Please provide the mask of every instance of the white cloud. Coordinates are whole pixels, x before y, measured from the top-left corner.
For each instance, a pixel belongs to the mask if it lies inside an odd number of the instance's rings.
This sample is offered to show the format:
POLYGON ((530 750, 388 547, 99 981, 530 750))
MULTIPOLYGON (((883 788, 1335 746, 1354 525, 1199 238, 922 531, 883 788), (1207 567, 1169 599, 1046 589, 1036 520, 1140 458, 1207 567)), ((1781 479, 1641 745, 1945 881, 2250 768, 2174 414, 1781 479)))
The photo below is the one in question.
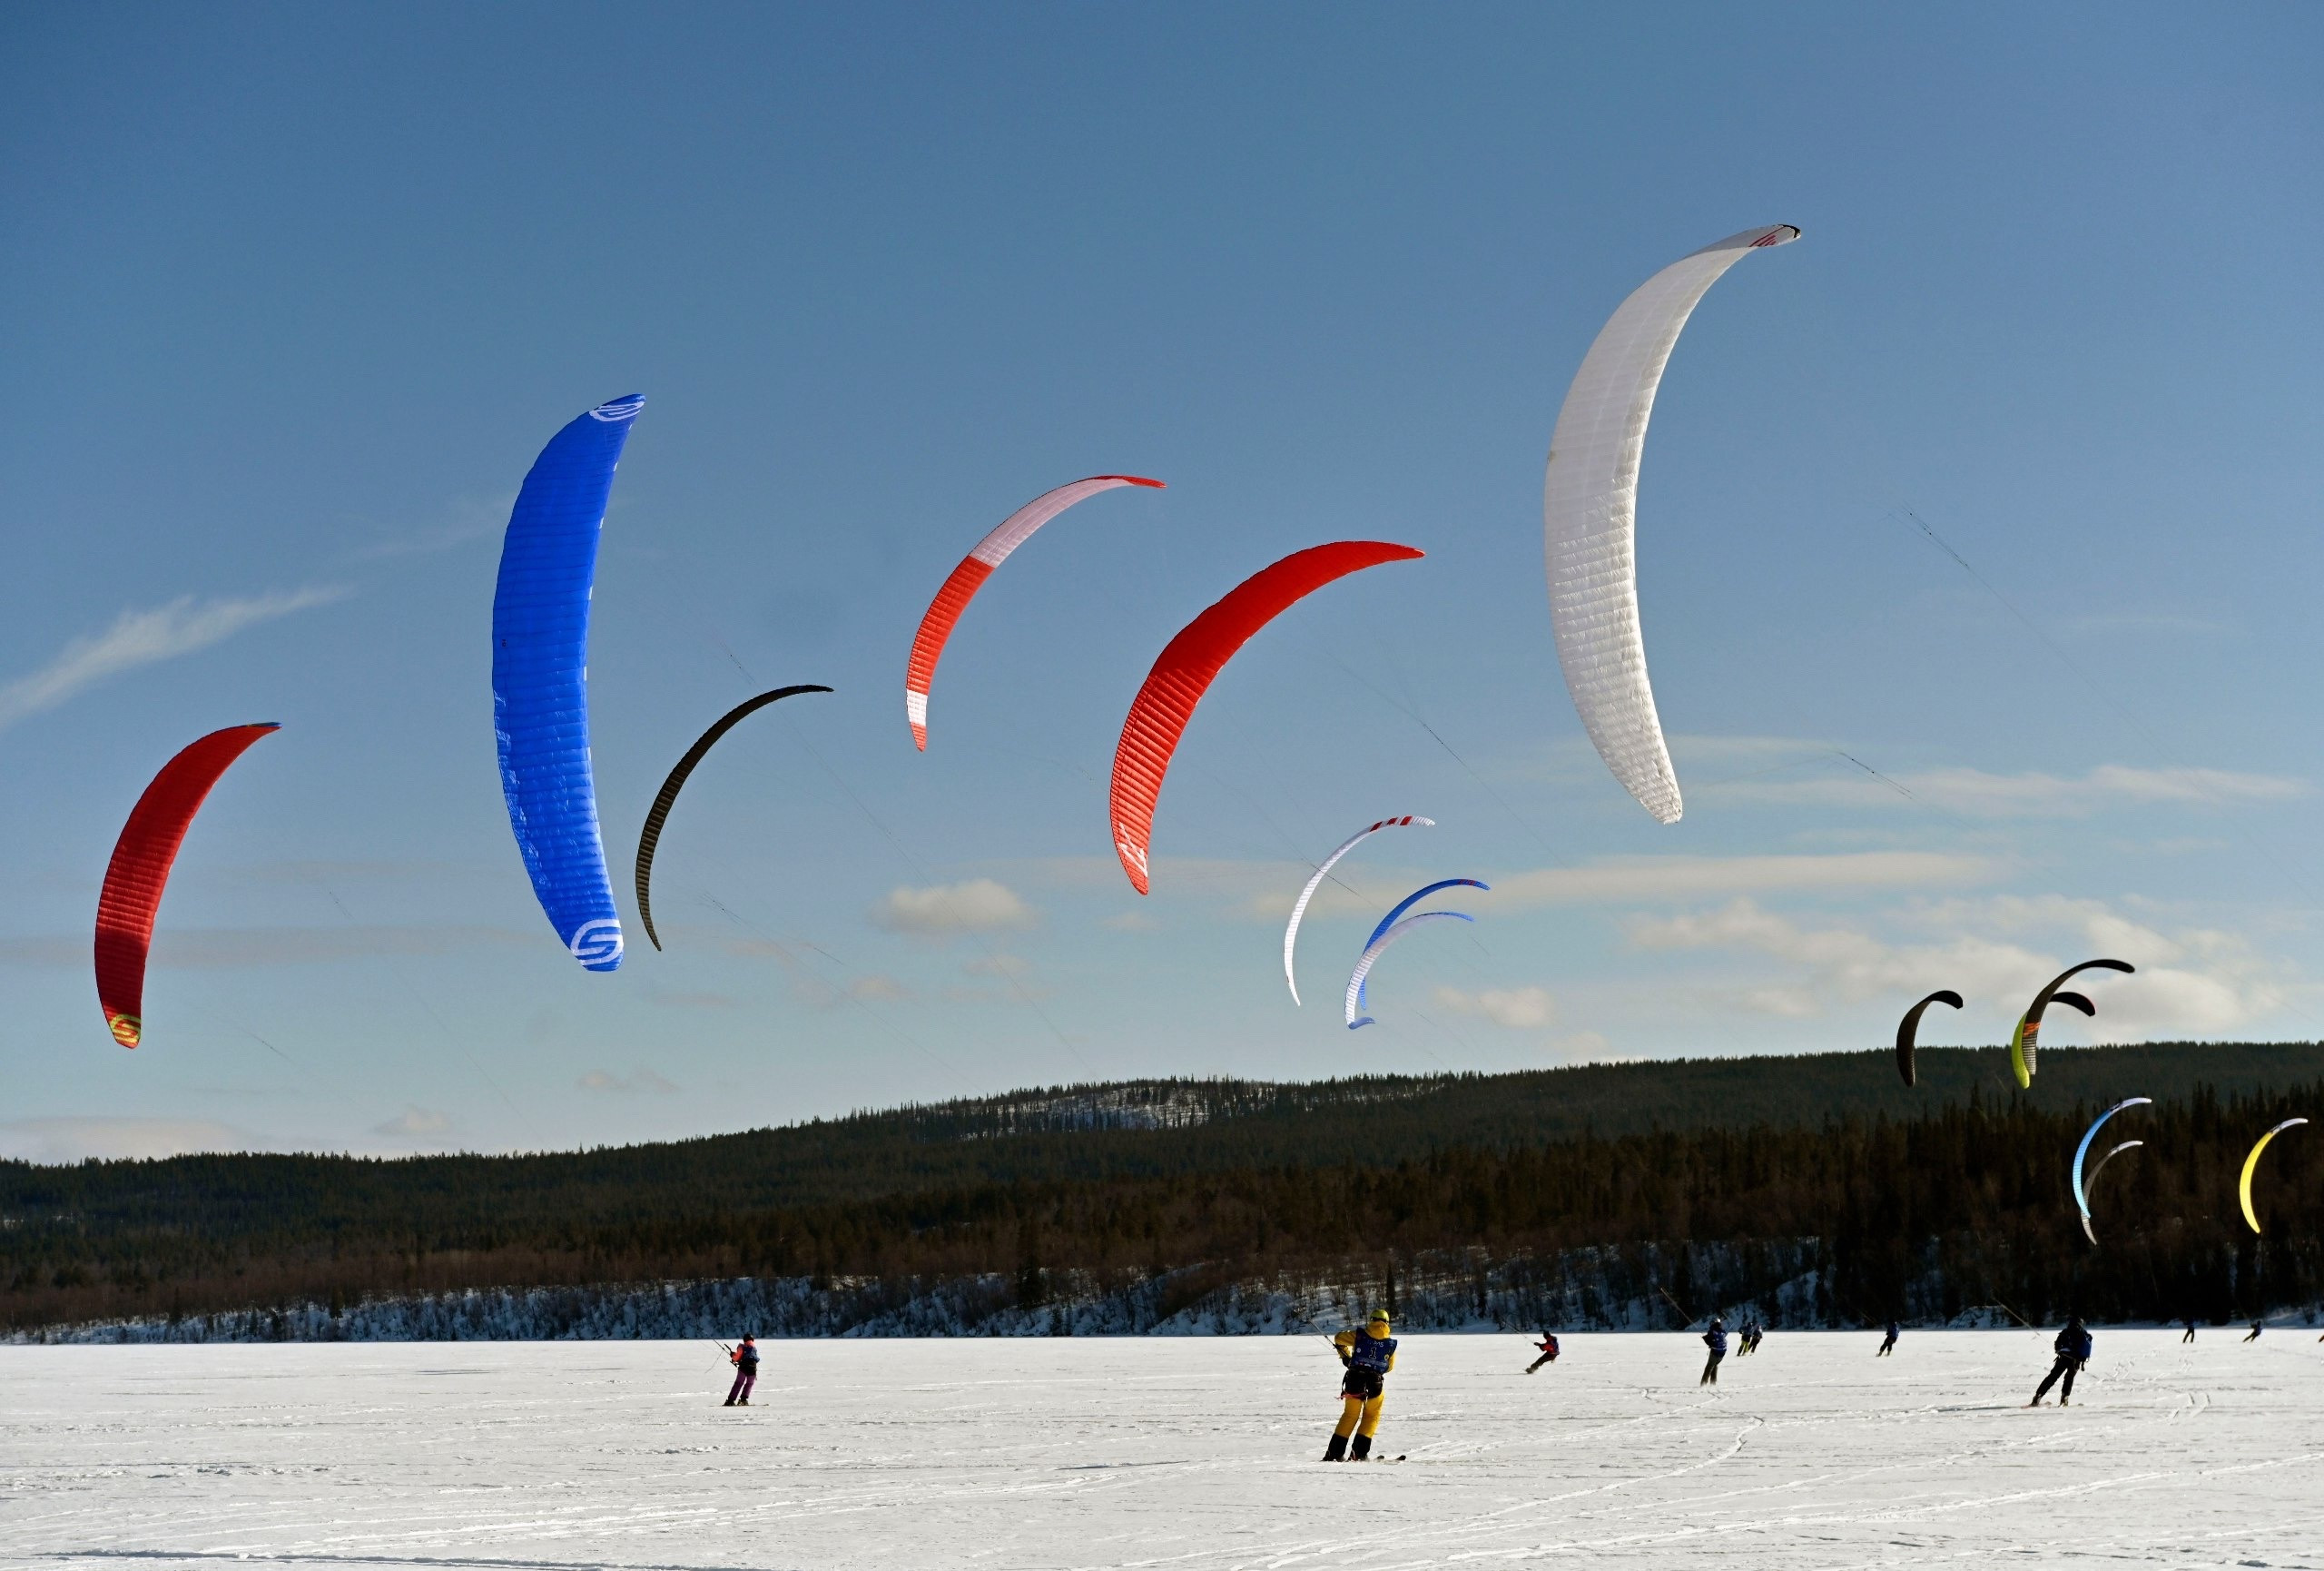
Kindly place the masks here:
POLYGON ((604 1071, 591 1071, 580 1077, 576 1084, 581 1089, 627 1094, 669 1094, 676 1092, 680 1087, 650 1069, 640 1067, 632 1076, 624 1077, 604 1071))
POLYGON ((184 1154, 259 1149, 250 1135, 226 1125, 204 1120, 151 1118, 48 1117, 0 1121, 0 1159, 50 1164, 76 1162, 86 1160, 144 1160, 184 1154))
MULTIPOLYGON (((2090 991, 2101 1013, 2085 1029, 2100 1040, 2132 1041, 2172 1035, 2211 1036, 2231 1032, 2285 1005, 2289 990, 2283 973, 2235 934, 2203 928, 2165 933, 2096 902, 2053 897, 2004 896, 1975 902, 1955 901, 1911 914, 1906 920, 1936 934, 1934 943, 1888 944, 1859 929, 1810 929, 1741 898, 1715 912, 1632 922, 1629 937, 1642 949, 1738 949, 1772 957, 1805 974, 1768 979, 1733 993, 1736 1008, 1793 1020, 1824 1014, 1834 1005, 1915 997, 1940 985, 1962 991, 1978 1014, 2007 1022, 2041 984, 2074 962, 2099 954, 2127 960, 2140 968, 2132 976, 2106 976, 2090 991), (2034 948, 2004 938, 2030 934, 2069 938, 2068 946, 2034 948)), ((2076 1021, 2052 1017, 2071 1031, 2076 1021)))
POLYGON ((913 995, 911 989, 896 978, 874 972, 851 979, 846 989, 848 996, 862 1001, 902 1002, 911 1000, 913 995))
POLYGON ((1472 992, 1441 985, 1433 991, 1437 1006, 1455 1013, 1481 1017, 1505 1028, 1521 1030, 1546 1028, 1555 1018, 1555 1003, 1548 990, 1536 986, 1472 992))
POLYGON ((2035 772, 2005 776, 1967 767, 1885 773, 1880 779, 1852 768, 1849 775, 1799 780, 1739 780, 1721 785, 1722 798, 1777 805, 1832 807, 1931 807, 1959 815, 1986 818, 2087 816, 2112 807, 2168 805, 2215 807, 2245 803, 2286 801, 2308 795, 2309 785, 2291 777, 2196 767, 2152 768, 2104 764, 2076 778, 2035 772))
POLYGON ((209 647, 253 625, 340 599, 349 592, 338 587, 312 587, 280 594, 201 601, 188 595, 152 609, 123 611, 103 633, 74 639, 44 667, 0 687, 0 729, 62 704, 84 688, 131 669, 182 657, 209 647))
POLYGON ((1756 952, 1798 965, 1813 974, 1810 986, 1763 983, 1744 996, 1745 1007, 1792 1019, 1819 1013, 1828 1001, 1854 1001, 1943 984, 1979 995, 2028 993, 2056 969, 2043 955, 1978 934, 1956 936, 1946 943, 1915 946, 1892 946, 1857 929, 1808 929, 1743 898, 1712 913, 1634 920, 1627 929, 1631 942, 1642 949, 1667 950, 1725 948, 1756 952), (1931 974, 1945 980, 1920 985, 1931 974))
POLYGON ((1159 930, 1160 925, 1156 920, 1143 913, 1136 911, 1128 911, 1113 914, 1100 919, 1099 925, 1109 930, 1127 933, 1148 933, 1159 930))
POLYGON ((1019 955, 1000 953, 970 960, 962 968, 965 974, 1006 977, 1020 976, 1030 971, 1031 963, 1019 955))
POLYGON ((408 1104, 403 1112, 374 1127, 372 1132, 391 1137, 430 1140, 448 1134, 452 1127, 452 1119, 443 1112, 408 1104))
POLYGON ((960 934, 1019 929, 1032 925, 1036 914, 1013 891, 992 878, 980 878, 955 884, 895 888, 872 910, 871 921, 889 931, 926 937, 948 937, 960 934))

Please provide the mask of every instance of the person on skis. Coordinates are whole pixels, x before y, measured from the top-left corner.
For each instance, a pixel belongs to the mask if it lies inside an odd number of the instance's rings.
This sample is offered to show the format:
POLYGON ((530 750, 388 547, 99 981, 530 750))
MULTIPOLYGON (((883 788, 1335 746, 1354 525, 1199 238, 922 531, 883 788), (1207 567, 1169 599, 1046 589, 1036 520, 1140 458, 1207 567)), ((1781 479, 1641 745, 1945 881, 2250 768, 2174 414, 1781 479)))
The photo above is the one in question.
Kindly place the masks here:
POLYGON ((1765 1325, 1755 1318, 1743 1328, 1741 1353, 1748 1356, 1756 1354, 1765 1335, 1765 1325))
POLYGON ((1728 1333, 1721 1318, 1714 1316, 1702 1339, 1709 1349, 1709 1357, 1698 1386, 1718 1384, 1718 1367, 1728 1352, 1728 1333))
POLYGON ((1886 1324, 1885 1339, 1875 1357, 1891 1357, 1899 1338, 1901 1329, 1899 1323, 1893 1319, 1886 1324))
POLYGON ((2246 1337, 2242 1340, 2247 1343, 2257 1339, 2260 1337, 2263 1328, 2263 1321, 2256 1318, 2251 1323, 2250 1328, 2246 1337))
POLYGON ((1529 1375, 1536 1371, 1544 1365, 1556 1362, 1561 1349, 1557 1338, 1553 1332, 1544 1329, 1541 1333, 1540 1340, 1533 1344, 1541 1354, 1525 1371, 1529 1375))
POLYGON ((2184 1320, 2185 1331, 2182 1337, 2182 1345, 2195 1341, 2197 1323, 2195 1319, 2191 1316, 2184 1320))
POLYGON ((1374 1438, 1382 1416, 1385 1375, 1393 1369, 1397 1342, 1390 1334, 1390 1322, 1385 1311, 1374 1310, 1362 1331, 1344 1330, 1332 1339, 1344 1368, 1341 1394, 1344 1408, 1322 1459, 1332 1462, 1369 1460, 1374 1438))
POLYGON ((753 1335, 745 1335, 738 1346, 730 1352, 730 1359, 738 1371, 724 1406, 749 1405, 750 1393, 754 1386, 760 1358, 753 1335))
POLYGON ((2060 1407, 2069 1406, 2075 1375, 2083 1369, 2093 1355, 2093 1339, 2080 1317, 2072 1317, 2053 1341, 2054 1362, 2053 1368, 2041 1383, 2028 1407, 2038 1407, 2053 1385, 2063 1378, 2060 1398, 2060 1407))

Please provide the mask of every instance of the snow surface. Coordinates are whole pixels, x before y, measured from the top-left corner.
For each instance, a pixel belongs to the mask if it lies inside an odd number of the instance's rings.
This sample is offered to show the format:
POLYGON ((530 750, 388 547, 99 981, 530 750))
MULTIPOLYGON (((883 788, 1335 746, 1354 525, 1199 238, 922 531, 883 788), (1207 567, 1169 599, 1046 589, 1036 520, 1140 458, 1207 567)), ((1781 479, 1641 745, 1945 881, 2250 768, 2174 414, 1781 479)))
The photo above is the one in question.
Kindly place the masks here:
POLYGON ((1337 1366, 1319 1337, 773 1342, 753 1408, 720 1408, 727 1370, 714 1345, 677 1342, 0 1348, 0 1566, 51 1568, 126 1559, 160 1569, 241 1557, 367 1566, 881 1567, 1393 1567, 1530 1561, 1756 1568, 1951 1566, 2324 1566, 2324 1344, 2287 1326, 2247 1347, 2240 1330, 2101 1331, 2073 1408, 2023 1407, 2048 1362, 2049 1332, 1907 1331, 1894 1359, 1876 1360, 1873 1333, 1771 1333, 1756 1358, 1728 1358, 1717 1391, 1698 1388, 1701 1347, 1682 1334, 1572 1335, 1560 1363, 1525 1378, 1531 1349, 1513 1335, 1405 1338, 1380 1439, 1396 1467, 1318 1463, 1336 1408, 1337 1366))

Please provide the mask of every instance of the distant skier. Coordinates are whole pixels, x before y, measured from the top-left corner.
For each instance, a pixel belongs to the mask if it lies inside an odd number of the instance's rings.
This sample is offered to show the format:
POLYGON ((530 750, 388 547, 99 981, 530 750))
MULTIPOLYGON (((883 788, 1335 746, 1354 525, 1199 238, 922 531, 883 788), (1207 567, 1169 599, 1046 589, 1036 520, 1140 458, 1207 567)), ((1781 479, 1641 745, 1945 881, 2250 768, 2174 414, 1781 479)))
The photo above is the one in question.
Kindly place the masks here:
POLYGON ((2038 1407, 2053 1385, 2063 1378, 2060 1398, 2060 1407, 2069 1406, 2075 1376, 2093 1356, 2093 1339, 2079 1316, 2071 1318, 2053 1341, 2054 1362, 2053 1368, 2039 1386, 2028 1407, 2038 1407))
POLYGON ((2196 1337, 2196 1327, 2197 1323, 2194 1318, 2190 1317, 2184 1321, 2185 1330, 2182 1339, 2182 1344, 2192 1343, 2196 1337))
POLYGON ((1891 1357, 1900 1336, 1900 1324, 1893 1319, 1886 1324, 1885 1339, 1875 1357, 1891 1357))
POLYGON ((1322 1459, 1331 1462, 1369 1460, 1373 1440, 1382 1416, 1385 1375, 1393 1369, 1397 1342, 1390 1335, 1390 1322, 1384 1311, 1374 1310, 1362 1331, 1342 1331, 1332 1340, 1345 1368, 1341 1391, 1344 1408, 1322 1459))
POLYGON ((2263 1322, 2260 1319, 2255 1319, 2251 1323, 2250 1328, 2246 1337, 2242 1340, 2247 1343, 2256 1340, 2260 1337, 2263 1328, 2263 1322))
POLYGON ((1525 1371, 1529 1375, 1536 1371, 1544 1365, 1556 1362, 1560 1353, 1560 1345, 1554 1333, 1546 1329, 1541 1332, 1541 1339, 1533 1344, 1541 1354, 1525 1371))
POLYGON ((738 1371, 724 1406, 750 1405, 750 1396, 754 1385, 760 1361, 753 1337, 745 1334, 738 1347, 732 1350, 730 1359, 738 1371))
POLYGON ((1699 1385, 1717 1385, 1719 1367, 1728 1351, 1728 1333, 1722 1319, 1715 1315, 1702 1339, 1709 1349, 1709 1356, 1699 1385))
POLYGON ((1766 1329, 1763 1323, 1755 1319, 1746 1326, 1743 1335, 1743 1353, 1755 1356, 1765 1336, 1766 1329))

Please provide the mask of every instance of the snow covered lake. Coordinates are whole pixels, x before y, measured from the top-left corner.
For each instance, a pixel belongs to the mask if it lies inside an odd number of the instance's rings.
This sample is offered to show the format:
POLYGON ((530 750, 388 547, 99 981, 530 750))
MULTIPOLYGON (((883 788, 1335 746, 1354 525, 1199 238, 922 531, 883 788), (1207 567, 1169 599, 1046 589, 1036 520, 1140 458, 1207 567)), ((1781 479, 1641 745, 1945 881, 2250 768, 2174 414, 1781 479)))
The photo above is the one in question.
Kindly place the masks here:
POLYGON ((1398 1567, 1555 1559, 1590 1565, 1756 1567, 2136 1565, 2324 1567, 2324 1344, 2290 1326, 2243 1346, 2240 1330, 2102 1331, 2073 1409, 2022 1406, 2049 1362, 2047 1332, 1907 1332, 1894 1359, 1876 1360, 1876 1334, 1772 1333, 1756 1358, 1728 1358, 1718 1390, 1698 1389, 1701 1348, 1682 1335, 1573 1335, 1560 1364, 1523 1377, 1531 1349, 1513 1335, 1404 1338, 1379 1445, 1402 1466, 1327 1466, 1317 1461, 1336 1411, 1337 1365, 1320 1338, 792 1342, 771 1344, 753 1408, 721 1408, 728 1371, 715 1346, 669 1342, 0 1348, 0 1566, 47 1568, 130 1560, 156 1568, 241 1558, 368 1566, 879 1567, 1398 1567))

